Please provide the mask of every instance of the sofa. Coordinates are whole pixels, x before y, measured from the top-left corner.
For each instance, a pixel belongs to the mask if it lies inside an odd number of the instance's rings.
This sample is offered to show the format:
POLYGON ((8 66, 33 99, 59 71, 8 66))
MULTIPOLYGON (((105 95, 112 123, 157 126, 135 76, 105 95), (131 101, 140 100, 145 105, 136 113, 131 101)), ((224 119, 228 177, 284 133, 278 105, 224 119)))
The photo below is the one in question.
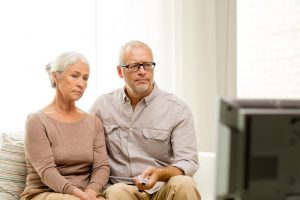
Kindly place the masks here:
POLYGON ((194 175, 194 179, 201 194, 202 200, 215 200, 215 178, 216 180, 215 173, 215 164, 216 160, 215 158, 216 156, 214 152, 199 152, 198 154, 199 164, 199 168, 195 174, 194 175))
POLYGON ((19 194, 23 189, 25 185, 25 181, 27 172, 26 167, 23 142, 22 133, 14 132, 8 133, 0 133, 0 200, 14 200, 19 199, 19 194))
MULTIPOLYGON (((25 158, 24 153, 24 148, 23 137, 22 133, 18 132, 8 132, 4 133, 0 133, 0 200, 18 200, 20 192, 22 191, 25 185, 26 174, 27 174, 25 158)), ((208 152, 199 152, 199 159, 200 165, 199 170, 195 173, 194 178, 199 189, 203 200, 214 200, 214 173, 215 157, 214 153, 208 152)))

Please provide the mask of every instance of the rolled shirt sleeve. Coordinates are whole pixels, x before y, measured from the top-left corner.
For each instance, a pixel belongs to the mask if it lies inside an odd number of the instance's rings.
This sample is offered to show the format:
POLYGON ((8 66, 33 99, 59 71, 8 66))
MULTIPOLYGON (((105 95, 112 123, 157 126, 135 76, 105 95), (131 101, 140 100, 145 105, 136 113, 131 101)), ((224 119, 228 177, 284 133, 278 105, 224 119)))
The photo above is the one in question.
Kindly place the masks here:
POLYGON ((173 157, 171 166, 177 167, 183 171, 185 175, 192 176, 197 170, 199 166, 198 161, 197 140, 194 128, 193 118, 191 113, 188 107, 184 107, 181 114, 178 115, 178 123, 172 132, 172 138, 171 140, 174 157, 173 157))

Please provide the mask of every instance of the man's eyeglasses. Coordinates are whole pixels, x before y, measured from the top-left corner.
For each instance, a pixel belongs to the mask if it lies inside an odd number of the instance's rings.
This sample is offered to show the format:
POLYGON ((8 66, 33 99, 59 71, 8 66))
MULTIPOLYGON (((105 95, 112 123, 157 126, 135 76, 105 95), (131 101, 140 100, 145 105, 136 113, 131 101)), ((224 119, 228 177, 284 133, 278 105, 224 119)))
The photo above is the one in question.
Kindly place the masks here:
POLYGON ((128 68, 128 70, 132 72, 136 72, 139 71, 140 67, 143 66, 144 70, 148 71, 153 70, 156 64, 155 62, 144 62, 142 63, 134 63, 126 65, 120 66, 123 67, 128 68))

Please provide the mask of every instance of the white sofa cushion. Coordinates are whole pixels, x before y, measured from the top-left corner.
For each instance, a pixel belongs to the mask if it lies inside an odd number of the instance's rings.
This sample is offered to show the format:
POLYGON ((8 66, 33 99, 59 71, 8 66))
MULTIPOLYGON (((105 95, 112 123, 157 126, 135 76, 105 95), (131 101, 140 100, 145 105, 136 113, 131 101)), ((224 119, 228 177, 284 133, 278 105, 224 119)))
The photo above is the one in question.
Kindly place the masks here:
POLYGON ((16 200, 20 198, 20 194, 23 190, 25 186, 25 182, 27 173, 25 158, 24 151, 24 146, 23 141, 19 138, 14 138, 4 133, 2 135, 2 142, 0 154, 0 199, 11 200, 16 200))
POLYGON ((195 174, 194 177, 195 180, 198 188, 200 192, 202 198, 200 199, 207 200, 214 200, 215 182, 215 153, 213 152, 199 152, 198 156, 199 162, 199 168, 195 174))

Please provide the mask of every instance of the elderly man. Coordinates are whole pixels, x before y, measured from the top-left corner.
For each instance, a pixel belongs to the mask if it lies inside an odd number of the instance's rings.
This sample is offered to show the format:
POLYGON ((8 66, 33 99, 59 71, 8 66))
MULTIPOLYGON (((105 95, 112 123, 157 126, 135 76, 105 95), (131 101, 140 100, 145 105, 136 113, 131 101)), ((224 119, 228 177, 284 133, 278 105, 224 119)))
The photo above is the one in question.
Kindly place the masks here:
POLYGON ((127 199, 150 200, 199 200, 200 196, 192 176, 198 168, 196 136, 195 133, 192 115, 186 104, 180 100, 174 95, 160 90, 157 85, 153 80, 155 64, 152 51, 148 45, 140 41, 130 41, 121 48, 119 62, 117 69, 119 77, 124 79, 125 86, 110 93, 100 96, 91 107, 91 111, 102 119, 104 126, 106 138, 106 142, 111 170, 109 181, 109 185, 104 193, 106 198, 113 200, 127 199))

